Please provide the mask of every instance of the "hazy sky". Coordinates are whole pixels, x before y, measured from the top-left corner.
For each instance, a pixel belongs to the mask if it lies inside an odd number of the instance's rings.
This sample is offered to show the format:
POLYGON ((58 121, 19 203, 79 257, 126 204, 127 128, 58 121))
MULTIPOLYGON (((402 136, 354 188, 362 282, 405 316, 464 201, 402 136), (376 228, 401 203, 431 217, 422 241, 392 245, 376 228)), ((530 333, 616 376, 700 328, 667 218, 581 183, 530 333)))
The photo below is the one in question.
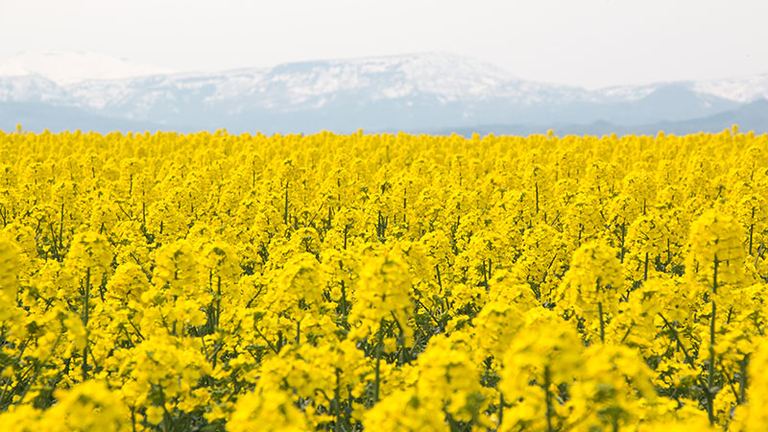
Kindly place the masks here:
POLYGON ((253 0, 0 0, 0 59, 21 51, 64 50, 91 51, 179 70, 213 70, 247 66, 265 66, 288 61, 382 55, 429 51, 450 52, 496 63, 521 78, 589 86, 639 83, 662 80, 716 78, 768 72, 768 0, 470 0, 279 0, 270 2, 253 0))

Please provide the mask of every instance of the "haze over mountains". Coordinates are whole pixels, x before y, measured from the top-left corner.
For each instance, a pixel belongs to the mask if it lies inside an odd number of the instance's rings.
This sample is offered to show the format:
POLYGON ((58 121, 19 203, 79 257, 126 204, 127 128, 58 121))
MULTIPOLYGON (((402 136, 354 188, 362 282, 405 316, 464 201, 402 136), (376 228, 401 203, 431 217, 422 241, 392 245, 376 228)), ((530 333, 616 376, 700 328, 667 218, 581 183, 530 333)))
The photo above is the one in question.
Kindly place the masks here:
POLYGON ((695 81, 606 88, 595 90, 529 81, 494 66, 462 57, 435 53, 342 60, 326 60, 284 64, 269 68, 250 68, 217 72, 181 73, 88 53, 53 52, 38 54, 28 53, 0 61, 0 129, 11 130, 20 122, 26 130, 170 130, 188 131, 227 128, 230 132, 307 133, 323 130, 350 132, 361 128, 367 131, 400 131, 440 133, 504 133, 527 134, 553 129, 559 133, 654 133, 661 129, 673 133, 720 131, 737 122, 745 130, 768 133, 768 75, 699 82, 695 81))

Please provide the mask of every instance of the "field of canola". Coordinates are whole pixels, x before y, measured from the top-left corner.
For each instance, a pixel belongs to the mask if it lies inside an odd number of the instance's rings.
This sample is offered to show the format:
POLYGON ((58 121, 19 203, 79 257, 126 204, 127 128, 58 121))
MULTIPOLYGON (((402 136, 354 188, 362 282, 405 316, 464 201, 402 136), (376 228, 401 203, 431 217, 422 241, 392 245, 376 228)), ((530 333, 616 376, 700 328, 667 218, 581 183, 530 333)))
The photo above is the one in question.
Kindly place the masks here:
POLYGON ((0 133, 0 430, 7 431, 529 431, 766 431, 768 410, 768 136, 740 133, 735 127, 719 134, 583 137, 457 137, 367 134, 292 136, 232 135, 225 132, 189 134, 0 133))

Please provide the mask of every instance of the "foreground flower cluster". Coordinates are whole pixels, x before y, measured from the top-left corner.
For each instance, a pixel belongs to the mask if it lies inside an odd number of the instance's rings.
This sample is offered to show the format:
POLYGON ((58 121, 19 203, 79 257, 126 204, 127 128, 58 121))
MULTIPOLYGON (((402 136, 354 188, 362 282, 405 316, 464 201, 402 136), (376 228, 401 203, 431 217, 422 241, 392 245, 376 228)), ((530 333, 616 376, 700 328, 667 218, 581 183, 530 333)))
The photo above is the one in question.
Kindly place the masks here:
POLYGON ((636 137, 447 137, 396 135, 233 136, 224 132, 191 134, 0 133, 0 430, 52 431, 213 430, 246 431, 644 431, 707 430, 764 431, 768 418, 768 338, 765 334, 768 302, 768 137, 743 134, 734 129, 715 135, 636 137))

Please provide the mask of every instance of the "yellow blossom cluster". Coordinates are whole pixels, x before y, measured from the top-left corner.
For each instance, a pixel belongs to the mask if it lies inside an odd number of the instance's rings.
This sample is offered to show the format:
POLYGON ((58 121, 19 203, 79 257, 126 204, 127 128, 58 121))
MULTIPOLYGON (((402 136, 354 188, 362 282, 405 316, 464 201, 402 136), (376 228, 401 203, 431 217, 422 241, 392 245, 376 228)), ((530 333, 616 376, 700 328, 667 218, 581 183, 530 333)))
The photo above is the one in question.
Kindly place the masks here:
POLYGON ((0 133, 0 430, 15 431, 660 431, 764 431, 768 422, 768 192, 768 138, 733 128, 718 134, 595 137, 587 136, 472 137, 395 134, 235 135, 227 133, 0 133))

